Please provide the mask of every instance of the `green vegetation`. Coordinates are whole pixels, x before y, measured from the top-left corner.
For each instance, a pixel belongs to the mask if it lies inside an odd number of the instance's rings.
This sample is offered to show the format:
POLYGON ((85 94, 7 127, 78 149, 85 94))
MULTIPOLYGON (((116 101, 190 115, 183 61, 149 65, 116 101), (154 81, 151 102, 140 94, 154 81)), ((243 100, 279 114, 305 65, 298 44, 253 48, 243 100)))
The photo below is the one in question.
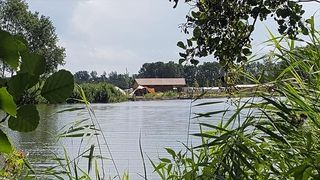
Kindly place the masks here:
MULTIPOLYGON (((114 85, 122 89, 128 89, 132 86, 134 78, 169 78, 182 77, 186 79, 187 86, 192 87, 218 87, 225 86, 225 82, 223 78, 224 74, 223 67, 217 62, 205 62, 201 64, 196 65, 198 66, 185 64, 186 65, 175 63, 171 61, 167 63, 162 62, 144 63, 137 74, 130 76, 126 73, 127 74, 119 74, 116 72, 110 72, 107 77, 106 73, 101 74, 99 77, 95 71, 90 72, 86 71, 79 71, 74 74, 75 80, 78 83, 89 83, 106 82, 114 85)), ((246 64, 240 68, 242 68, 247 72, 251 73, 253 77, 257 79, 257 78, 261 76, 260 82, 266 82, 265 79, 275 78, 281 71, 283 64, 276 62, 270 61, 268 57, 264 57, 259 61, 253 62, 249 64, 246 64)), ((240 74, 233 73, 233 84, 251 84, 255 82, 247 78, 241 78, 240 74)))
POLYGON ((319 155, 320 151, 319 140, 320 124, 319 107, 320 103, 319 98, 320 66, 319 62, 320 52, 320 32, 315 29, 314 17, 309 18, 306 23, 302 22, 301 16, 304 12, 298 2, 286 1, 262 1, 198 1, 196 7, 188 21, 193 29, 193 38, 188 40, 188 47, 192 48, 192 42, 197 42, 196 47, 190 50, 182 42, 177 45, 194 54, 183 55, 187 61, 187 56, 206 56, 212 53, 217 57, 228 73, 225 78, 229 86, 229 90, 233 91, 231 78, 235 79, 242 78, 257 83, 261 83, 261 88, 267 84, 272 85, 271 92, 257 90, 253 92, 253 97, 244 99, 240 98, 230 99, 229 103, 216 101, 197 104, 197 101, 193 101, 193 106, 201 107, 216 104, 227 107, 218 111, 202 113, 196 113, 193 119, 198 121, 199 127, 199 132, 192 135, 200 139, 201 144, 185 144, 186 151, 176 151, 166 148, 169 158, 160 158, 158 163, 152 162, 155 170, 162 179, 320 179, 319 155), (265 74, 266 67, 257 74, 246 70, 245 66, 249 67, 260 59, 247 62, 243 55, 251 54, 246 49, 251 42, 250 37, 257 18, 265 19, 268 14, 274 14, 279 24, 279 32, 285 35, 277 37, 270 33, 271 38, 269 42, 273 44, 274 50, 264 57, 280 65, 273 74, 265 74), (303 39, 292 39, 300 32, 304 33, 303 39), (255 20, 250 25, 251 21, 241 22, 251 17, 255 20), (228 56, 229 54, 233 56, 239 54, 235 58, 228 56), (218 120, 218 123, 206 123, 218 120), (240 30, 249 33, 241 33, 240 30), (298 31, 299 26, 302 31, 298 31), (221 44, 225 48, 220 48, 221 44))
POLYGON ((24 164, 26 163, 24 159, 26 158, 24 154, 22 152, 14 151, 6 155, 5 153, 2 158, 5 163, 2 168, 1 166, 0 173, 0 177, 4 178, 13 179, 18 179, 23 177, 22 174, 25 173, 24 170, 24 164))
MULTIPOLYGON (((65 49, 57 45, 58 41, 58 38, 53 25, 49 18, 42 15, 40 16, 38 12, 33 13, 28 10, 28 6, 24 0, 0 0, 0 29, 21 37, 28 43, 28 50, 33 53, 40 55, 45 59, 45 70, 46 74, 48 74, 56 71, 58 66, 64 64, 65 53, 65 49)), ((6 72, 14 73, 14 70, 9 66, 5 64, 1 64, 1 73, 3 77, 6 72)))
MULTIPOLYGON (((314 22, 312 17, 310 23, 312 32, 308 45, 298 48, 293 45, 297 42, 283 37, 278 38, 272 37, 275 49, 273 58, 288 65, 276 79, 270 83, 274 83, 276 93, 269 93, 258 91, 254 92, 256 96, 245 100, 239 99, 234 99, 225 110, 196 114, 194 118, 199 119, 200 132, 192 135, 201 138, 201 144, 194 147, 187 147, 187 152, 175 152, 170 149, 166 149, 172 158, 160 158, 161 162, 153 166, 162 179, 215 179, 219 178, 236 179, 320 179, 319 154, 320 150, 319 141, 320 124, 319 119, 319 81, 320 33, 313 29, 314 22), (221 118, 218 124, 202 123, 201 119, 209 119, 214 120, 215 114, 220 114, 221 118), (283 45, 282 41, 288 43, 283 45)), ((194 104, 194 106, 203 106, 223 102, 212 102, 203 104, 194 104)))
MULTIPOLYGON (((195 2, 191 0, 184 0, 190 4, 190 10, 186 17, 186 23, 181 26, 183 31, 187 34, 191 33, 191 37, 184 43, 180 41, 177 45, 186 51, 180 54, 181 57, 180 62, 189 61, 194 64, 198 63, 197 57, 204 57, 212 55, 218 60, 223 67, 226 67, 226 71, 236 63, 247 62, 247 57, 251 55, 251 43, 252 39, 251 34, 255 29, 257 20, 264 21, 270 16, 278 23, 278 32, 291 38, 295 38, 299 31, 306 35, 308 31, 306 24, 302 16, 305 12, 302 8, 301 1, 285 0, 241 0, 237 1, 229 0, 201 0, 195 2)), ((169 0, 175 2, 175 7, 179 0, 169 0)), ((315 0, 305 0, 308 2, 317 1, 315 0)))
POLYGON ((108 78, 106 72, 104 72, 99 78, 96 71, 92 71, 89 75, 89 72, 87 71, 79 71, 74 74, 75 82, 80 83, 78 84, 85 83, 95 83, 104 82, 112 84, 122 89, 129 89, 131 86, 133 82, 133 77, 130 77, 128 73, 123 74, 119 74, 116 72, 112 72, 108 74, 108 78))
POLYGON ((133 100, 164 100, 175 99, 179 99, 180 97, 180 93, 172 91, 167 91, 169 92, 160 92, 152 93, 148 93, 143 96, 139 97, 134 97, 133 100))
MULTIPOLYGON (((212 54, 219 60, 220 66, 212 62, 197 66, 181 66, 174 63, 145 63, 140 71, 138 77, 177 77, 188 75, 188 83, 197 86, 217 86, 217 79, 221 79, 221 84, 225 83, 229 93, 235 91, 233 85, 240 81, 245 82, 253 82, 260 85, 249 99, 231 99, 229 103, 215 101, 207 103, 196 104, 196 99, 191 105, 201 107, 219 103, 228 108, 217 111, 195 114, 194 119, 199 120, 200 132, 192 135, 200 138, 201 144, 195 146, 185 143, 186 152, 166 148, 169 158, 160 158, 159 164, 152 162, 154 169, 162 179, 320 179, 320 60, 320 32, 315 29, 314 16, 304 22, 301 17, 304 12, 298 2, 285 0, 273 1, 269 0, 247 1, 212 1, 200 0, 193 6, 195 7, 187 17, 187 24, 183 27, 186 33, 192 28, 193 33, 186 45, 180 41, 177 45, 186 51, 181 56, 180 64, 186 61, 197 64, 195 57, 204 57, 212 54), (257 19, 263 20, 272 14, 279 25, 279 32, 284 36, 276 37, 270 33, 274 51, 263 58, 267 60, 262 71, 259 60, 247 61, 251 53, 251 36, 257 19), (210 120, 219 120, 218 124, 203 123, 203 119, 210 120), (297 39, 299 32, 308 36, 308 40, 297 39), (271 84, 273 89, 269 92, 264 90, 266 83, 271 84), (223 72, 216 73, 223 68, 223 72)), ((61 179, 90 179, 92 172, 97 179, 104 179, 108 177, 105 171, 106 158, 101 156, 103 149, 107 151, 117 174, 114 178, 120 178, 120 174, 113 160, 108 144, 89 102, 117 102, 125 100, 126 96, 109 84, 105 74, 99 78, 96 72, 87 73, 83 72, 77 74, 76 79, 84 83, 74 90, 74 78, 70 72, 63 69, 50 75, 47 72, 54 72, 57 65, 63 62, 64 50, 55 45, 57 39, 54 33, 48 36, 53 37, 50 41, 56 50, 40 49, 48 46, 28 36, 28 30, 37 31, 34 21, 41 25, 48 25, 50 32, 55 32, 48 19, 26 11, 27 7, 23 1, 17 0, 0 1, 0 12, 2 23, 0 33, 0 56, 3 66, 0 81, 0 108, 4 114, 0 122, 0 154, 6 161, 0 172, 0 176, 11 179, 39 176, 30 166, 21 152, 16 152, 6 133, 8 129, 21 132, 29 132, 35 130, 39 123, 39 113, 32 100, 39 96, 51 103, 62 103, 72 94, 71 102, 83 102, 88 112, 88 117, 65 126, 58 138, 80 138, 79 150, 75 158, 69 157, 66 149, 63 157, 56 155, 57 166, 51 167, 40 173, 40 178, 54 177, 61 179), (79 162, 87 159, 88 164, 87 169, 81 169, 79 162), (11 72, 11 77, 5 77, 5 71, 11 72), (51 62, 52 53, 59 55, 51 62), (16 14, 15 8, 24 10, 16 14)), ((123 88, 128 87, 130 76, 111 73, 108 79, 123 88)), ((147 94, 151 98, 164 98, 178 96, 174 91, 165 93, 147 94)), ((70 108, 57 113, 64 113, 79 110, 79 108, 70 108)), ((124 173, 123 178, 128 180, 128 175, 124 173)))
MULTIPOLYGON (((35 98, 41 96, 51 103, 60 103, 65 101, 71 94, 74 87, 74 82, 72 74, 68 71, 64 70, 60 70, 50 75, 51 76, 45 75, 46 69, 46 62, 44 57, 29 51, 29 44, 21 36, 12 35, 6 31, 0 30, 0 58, 2 62, 6 67, 10 67, 12 73, 12 77, 0 77, 0 108, 2 112, 1 116, 0 143, 0 155, 4 155, 6 159, 5 164, 1 172, 2 175, 11 179, 17 177, 26 161, 24 160, 24 156, 17 154, 14 148, 5 132, 9 129, 21 132, 29 132, 34 130, 37 128, 40 119, 38 110, 34 104, 29 104, 30 100, 35 98)), ((29 172, 33 172, 31 168, 29 172)))
MULTIPOLYGON (((84 107, 65 109, 56 113, 68 113, 85 109, 88 111, 87 116, 80 119, 77 119, 65 125, 60 131, 55 138, 62 139, 72 138, 74 140, 79 140, 76 146, 78 150, 77 154, 68 154, 68 149, 63 146, 64 154, 54 154, 53 162, 54 160, 56 164, 43 170, 39 170, 36 174, 28 177, 33 177, 43 179, 91 179, 94 177, 97 179, 115 179, 128 180, 130 175, 125 171, 121 175, 113 159, 112 153, 108 144, 107 140, 98 120, 85 93, 81 86, 77 86, 76 88, 79 93, 79 98, 77 101, 84 104, 84 107), (112 165, 116 171, 114 175, 112 175, 106 170, 112 165), (80 164, 85 162, 88 165, 84 167, 80 164), (107 153, 107 157, 105 157, 107 153)), ((106 84, 95 84, 100 86, 104 86, 111 89, 113 86, 106 84)), ((92 87, 91 84, 87 87, 92 87)))
MULTIPOLYGON (((92 103, 112 103, 126 101, 127 99, 127 95, 118 90, 112 85, 107 83, 101 83, 86 83, 78 85, 83 89, 83 91, 87 100, 88 101, 92 103)), ((78 91, 80 90, 75 89, 72 94, 70 98, 67 102, 71 103, 74 102, 78 102, 79 99, 81 99, 81 92, 78 91)))

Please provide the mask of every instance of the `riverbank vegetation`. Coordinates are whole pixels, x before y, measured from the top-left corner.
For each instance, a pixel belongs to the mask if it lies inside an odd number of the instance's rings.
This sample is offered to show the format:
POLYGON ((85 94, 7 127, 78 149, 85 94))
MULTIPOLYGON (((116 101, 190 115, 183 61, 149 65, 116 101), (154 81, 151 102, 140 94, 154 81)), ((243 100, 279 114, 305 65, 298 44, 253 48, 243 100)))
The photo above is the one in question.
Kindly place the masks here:
MULTIPOLYGON (((226 110, 196 114, 195 118, 199 124, 200 132, 192 135, 200 138, 202 143, 190 146, 187 142, 187 152, 167 150, 171 158, 160 158, 161 162, 153 166, 162 179, 215 179, 219 177, 227 177, 233 179, 285 179, 289 178, 298 179, 316 179, 320 178, 319 154, 320 150, 319 141, 319 92, 319 57, 320 33, 311 28, 312 32, 307 46, 297 47, 293 46, 297 41, 288 39, 284 37, 276 38, 271 34, 275 49, 273 58, 287 65, 280 75, 275 79, 271 81, 275 86, 275 93, 270 93, 258 91, 253 92, 256 96, 247 100, 235 99, 228 103, 214 101, 210 103, 200 104, 194 103, 195 107, 218 103, 227 106, 226 110), (217 124, 203 123, 205 119, 217 120, 217 124), (282 41, 288 43, 283 45, 282 41), (216 114, 220 114, 217 119, 216 114)), ((310 24, 315 23, 311 17, 310 24)))
MULTIPOLYGON (((112 103, 125 101, 128 99, 128 95, 125 92, 115 88, 114 86, 108 83, 105 83, 101 82, 99 83, 84 83, 79 85, 85 95, 87 101, 91 103, 112 103)), ((75 88, 72 94, 68 100, 66 101, 69 103, 78 103, 82 96, 83 96, 79 90, 79 88, 75 88)))
MULTIPOLYGON (((0 123, 1 127, 0 132, 0 151, 1 165, 4 161, 4 165, 1 174, 4 178, 15 179, 19 175, 20 169, 25 165, 29 167, 25 160, 22 153, 16 153, 15 149, 6 133, 10 130, 21 132, 30 132, 36 129, 40 120, 40 116, 36 106, 36 104, 30 103, 29 99, 34 99, 40 96, 50 103, 54 104, 64 102, 71 94, 74 88, 74 80, 72 75, 69 71, 61 70, 46 76, 46 62, 44 57, 28 50, 29 44, 19 36, 13 35, 6 31, 0 30, 0 58, 5 66, 10 67, 10 71, 14 73, 8 77, 0 77, 1 86, 0 91, 0 109, 2 110, 0 123)), ((32 171, 30 167, 30 172, 32 171)))
POLYGON ((214 55, 224 67, 230 79, 226 79, 227 84, 231 87, 233 82, 240 76, 261 84, 269 83, 274 85, 273 92, 258 91, 252 92, 254 97, 247 99, 231 99, 227 102, 214 101, 210 103, 200 104, 193 102, 194 106, 204 106, 221 103, 228 108, 217 111, 195 114, 193 120, 199 124, 199 132, 192 135, 200 139, 201 144, 191 144, 187 141, 185 145, 186 151, 177 151, 167 148, 169 158, 161 156, 159 164, 152 162, 155 170, 162 179, 320 179, 319 154, 320 150, 319 141, 320 124, 319 109, 319 82, 320 32, 316 30, 315 20, 313 16, 304 21, 302 17, 303 11, 301 5, 293 1, 244 1, 240 3, 232 1, 227 1, 222 5, 217 1, 200 1, 192 11, 185 28, 186 31, 193 30, 193 37, 187 40, 187 46, 181 42, 177 44, 185 50, 184 60, 193 60, 193 64, 198 62, 192 58, 206 56, 214 52, 214 55), (250 37, 257 19, 263 20, 269 15, 273 15, 278 23, 280 36, 269 33, 273 50, 264 57, 283 65, 278 74, 270 78, 262 72, 260 78, 255 78, 249 71, 242 71, 245 64, 250 64, 248 57, 251 53, 250 49, 251 41, 250 37), (217 123, 206 123, 208 122, 217 121, 217 123))
POLYGON ((9 131, 26 132, 34 131, 37 127, 40 120, 40 116, 36 106, 30 99, 33 100, 40 96, 52 104, 64 102, 71 94, 74 87, 74 80, 72 75, 69 71, 61 69, 57 72, 57 66, 63 63, 64 53, 64 49, 57 45, 57 36, 54 31, 54 28, 48 18, 43 16, 39 17, 38 13, 34 14, 27 10, 29 6, 23 1, 16 0, 4 1, 0 0, 0 57, 1 63, 0 86, 0 107, 1 111, 0 126, 0 163, 1 167, 0 172, 1 179, 23 179, 30 172, 35 173, 27 162, 25 155, 21 152, 17 151, 12 143, 8 134, 9 131))
MULTIPOLYGON (((158 61, 160 62, 144 63, 137 74, 129 75, 128 73, 120 74, 116 72, 112 72, 108 74, 105 72, 99 76, 96 71, 87 72, 89 71, 79 71, 74 74, 75 80, 78 84, 87 83, 91 83, 106 82, 114 85, 122 89, 128 89, 132 87, 133 82, 135 78, 177 78, 181 77, 186 79, 186 83, 188 87, 223 87, 224 85, 222 80, 224 75, 224 71, 221 65, 217 62, 204 62, 203 64, 195 66, 196 65, 181 64, 170 61, 166 63, 158 61)), ((281 72, 282 64, 270 60, 266 57, 259 61, 253 62, 242 67, 244 71, 250 73, 254 78, 263 77, 259 80, 264 83, 266 79, 275 78, 281 72)), ((247 78, 242 78, 239 76, 237 80, 237 84, 251 84, 255 82, 247 78)))
MULTIPOLYGON (((150 161, 161 179, 320 179, 320 173, 320 72, 320 32, 316 30, 315 20, 313 16, 306 20, 302 21, 303 7, 295 1, 262 1, 222 1, 200 1, 194 5, 195 9, 191 10, 183 29, 186 33, 192 30, 192 36, 186 43, 178 42, 178 46, 185 51, 181 55, 180 63, 187 61, 197 65, 196 57, 202 57, 213 54, 219 62, 221 71, 217 76, 230 93, 235 92, 234 85, 240 82, 253 82, 262 86, 272 84, 272 91, 262 91, 258 88, 252 92, 252 97, 248 99, 230 99, 226 102, 215 101, 199 104, 194 100, 191 105, 199 107, 220 104, 227 109, 194 114, 193 121, 199 124, 199 132, 192 135, 201 139, 199 144, 184 143, 186 150, 177 151, 167 148, 168 156, 159 158, 159 162, 150 161), (259 59, 248 61, 251 54, 251 36, 257 19, 264 20, 269 15, 275 16, 279 26, 280 37, 276 37, 270 32, 270 41, 273 45, 273 51, 262 58, 276 67, 267 64, 261 68, 259 59), (216 121, 219 123, 207 123, 216 121)), ((29 132, 35 130, 40 120, 36 105, 25 101, 23 96, 27 91, 29 95, 41 96, 51 103, 64 102, 71 94, 74 87, 74 79, 69 71, 61 70, 51 74, 46 72, 46 58, 29 49, 30 44, 18 35, 0 30, 0 59, 12 76, 0 78, 0 107, 4 114, 1 119, 0 140, 0 158, 6 158, 4 168, 0 172, 5 178, 46 177, 77 179, 91 179, 90 171, 98 179, 104 179, 108 177, 105 171, 105 161, 110 160, 115 169, 117 175, 111 178, 121 178, 104 135, 89 102, 116 102, 126 99, 118 90, 98 78, 96 73, 91 73, 92 81, 85 79, 73 94, 73 100, 77 99, 83 103, 88 113, 88 118, 82 119, 64 127, 61 138, 80 138, 79 150, 75 158, 70 158, 65 150, 64 157, 56 156, 57 166, 50 167, 42 174, 37 174, 25 160, 23 154, 16 152, 7 135, 9 129, 21 132, 29 132), (88 165, 85 170, 78 164, 85 159, 88 165), (27 172, 19 177, 15 177, 24 167, 27 172), (110 158, 102 157, 102 150, 106 150, 110 158)), ((206 73, 198 80, 192 77, 189 83, 204 86, 211 86, 212 76, 208 82, 206 73)), ((141 76, 148 77, 149 71, 155 69, 150 62, 140 70, 141 76)), ((127 79, 124 84, 118 86, 127 87, 129 75, 123 75, 118 79, 127 79)), ((174 66, 173 72, 179 72, 179 67, 174 63, 167 63, 174 66)), ((80 109, 72 108, 57 113, 66 113, 80 109)), ((177 96, 173 91, 161 96, 177 96)), ((139 143, 142 157, 143 149, 139 143)), ((188 65, 184 67, 202 67, 188 65)), ((155 72, 149 72, 155 78, 155 72)), ((189 74, 198 75, 197 71, 189 74)), ((77 81, 84 78, 75 77, 77 81)), ((179 0, 174 0, 176 6, 179 0)), ((210 70, 210 75, 215 74, 210 70)), ((167 67, 163 71, 171 69, 167 67)), ((202 73, 208 72, 202 69, 202 73)), ((157 67, 163 66, 158 63, 157 67)), ((13 0, 9 2, 20 2, 13 0)))

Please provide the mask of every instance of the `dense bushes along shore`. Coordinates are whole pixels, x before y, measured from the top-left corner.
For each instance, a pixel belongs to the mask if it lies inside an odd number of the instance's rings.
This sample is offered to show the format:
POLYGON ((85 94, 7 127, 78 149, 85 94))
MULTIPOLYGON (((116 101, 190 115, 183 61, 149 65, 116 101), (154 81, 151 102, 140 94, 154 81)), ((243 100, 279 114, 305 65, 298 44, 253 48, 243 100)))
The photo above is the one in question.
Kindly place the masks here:
MULTIPOLYGON (((127 100, 127 96, 118 90, 112 85, 108 83, 102 83, 86 83, 78 85, 83 89, 83 93, 84 92, 88 102, 95 103, 112 103, 125 101, 127 100)), ((79 102, 74 99, 81 99, 81 92, 80 92, 76 89, 72 92, 72 96, 67 100, 68 103, 72 103, 77 102, 79 102)))

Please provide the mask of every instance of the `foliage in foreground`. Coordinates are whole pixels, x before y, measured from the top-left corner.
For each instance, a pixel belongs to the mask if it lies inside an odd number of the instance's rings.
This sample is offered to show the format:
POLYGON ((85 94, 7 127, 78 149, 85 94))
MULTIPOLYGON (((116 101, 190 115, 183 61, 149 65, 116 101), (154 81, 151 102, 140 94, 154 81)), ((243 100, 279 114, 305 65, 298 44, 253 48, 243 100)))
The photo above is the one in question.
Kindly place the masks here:
MULTIPOLYGON (((181 56, 180 62, 189 61, 194 64, 200 62, 194 58, 198 58, 205 57, 212 54, 224 68, 232 67, 236 63, 247 61, 247 56, 251 54, 251 50, 252 32, 255 30, 256 22, 265 20, 271 16, 273 20, 277 22, 278 26, 278 30, 280 34, 285 35, 291 38, 295 38, 299 31, 306 35, 309 33, 305 22, 302 16, 304 12, 301 2, 319 2, 316 0, 297 1, 293 0, 223 0, 199 0, 195 1, 189 0, 183 0, 190 5, 190 10, 186 17, 186 23, 181 26, 183 31, 188 35, 190 31, 191 36, 186 43, 180 41, 177 45, 185 51, 179 55, 181 56)), ((180 0, 169 0, 175 2, 175 7, 180 0)))
MULTIPOLYGON (((175 152, 171 149, 167 149, 171 158, 160 158, 160 164, 153 164, 156 171, 162 179, 289 179, 320 179, 320 173, 320 98, 320 60, 320 33, 314 29, 314 21, 313 17, 309 19, 310 27, 310 40, 302 43, 306 46, 296 47, 298 41, 290 40, 284 37, 276 38, 271 34, 274 47, 273 59, 281 61, 287 66, 278 77, 271 82, 274 86, 274 92, 269 93, 256 91, 256 97, 232 101, 232 105, 223 111, 210 112, 202 114, 196 114, 195 119, 199 119, 200 132, 193 135, 200 138, 202 143, 195 147, 186 146, 188 152, 175 152), (221 114, 221 121, 217 124, 203 123, 203 119, 212 121, 215 114, 221 114)), ((249 73, 245 76, 252 78, 249 73)), ((199 105, 211 105, 209 103, 199 105)))
MULTIPOLYGON (((36 105, 28 100, 41 96, 51 103, 60 103, 65 101, 70 95, 74 87, 74 82, 72 74, 68 71, 64 70, 60 70, 54 73, 49 76, 45 75, 46 62, 44 57, 29 51, 27 42, 19 36, 12 35, 5 31, 0 30, 0 57, 1 63, 11 68, 14 72, 11 77, 0 77, 0 108, 1 112, 0 129, 0 155, 5 154, 8 156, 14 155, 14 148, 11 143, 5 132, 10 129, 14 131, 25 132, 29 132, 35 130, 39 123, 40 117, 36 105)), ((10 161, 6 161, 5 168, 10 166, 10 161)), ((15 172, 15 170, 9 170, 9 172, 15 172)), ((12 167, 16 167, 14 164, 12 167)))

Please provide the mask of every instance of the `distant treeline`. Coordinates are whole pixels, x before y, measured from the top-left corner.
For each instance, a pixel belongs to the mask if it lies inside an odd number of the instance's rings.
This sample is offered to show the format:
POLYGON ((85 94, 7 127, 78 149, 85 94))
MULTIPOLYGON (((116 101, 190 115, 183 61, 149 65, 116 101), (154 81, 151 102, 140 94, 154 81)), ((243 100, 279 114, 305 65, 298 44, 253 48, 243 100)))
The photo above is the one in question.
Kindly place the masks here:
MULTIPOLYGON (((137 74, 133 74, 131 77, 128 73, 120 74, 116 72, 112 72, 108 74, 105 72, 99 76, 96 71, 91 71, 90 73, 87 71, 79 71, 74 74, 75 81, 78 83, 93 83, 106 82, 115 85, 122 89, 127 89, 131 87, 134 79, 137 78, 173 78, 182 77, 186 79, 187 86, 198 87, 206 87, 221 86, 224 76, 224 72, 222 66, 217 62, 204 62, 203 64, 195 66, 196 65, 183 65, 170 61, 166 63, 161 62, 144 63, 137 74)), ((271 79, 278 75, 285 64, 270 62, 272 61, 265 61, 263 62, 253 62, 246 65, 242 67, 244 73, 248 73, 256 79, 260 79, 260 82, 263 82, 267 79, 271 79)), ((247 79, 245 79, 240 76, 237 80, 236 84, 247 84, 254 83, 247 79)))

